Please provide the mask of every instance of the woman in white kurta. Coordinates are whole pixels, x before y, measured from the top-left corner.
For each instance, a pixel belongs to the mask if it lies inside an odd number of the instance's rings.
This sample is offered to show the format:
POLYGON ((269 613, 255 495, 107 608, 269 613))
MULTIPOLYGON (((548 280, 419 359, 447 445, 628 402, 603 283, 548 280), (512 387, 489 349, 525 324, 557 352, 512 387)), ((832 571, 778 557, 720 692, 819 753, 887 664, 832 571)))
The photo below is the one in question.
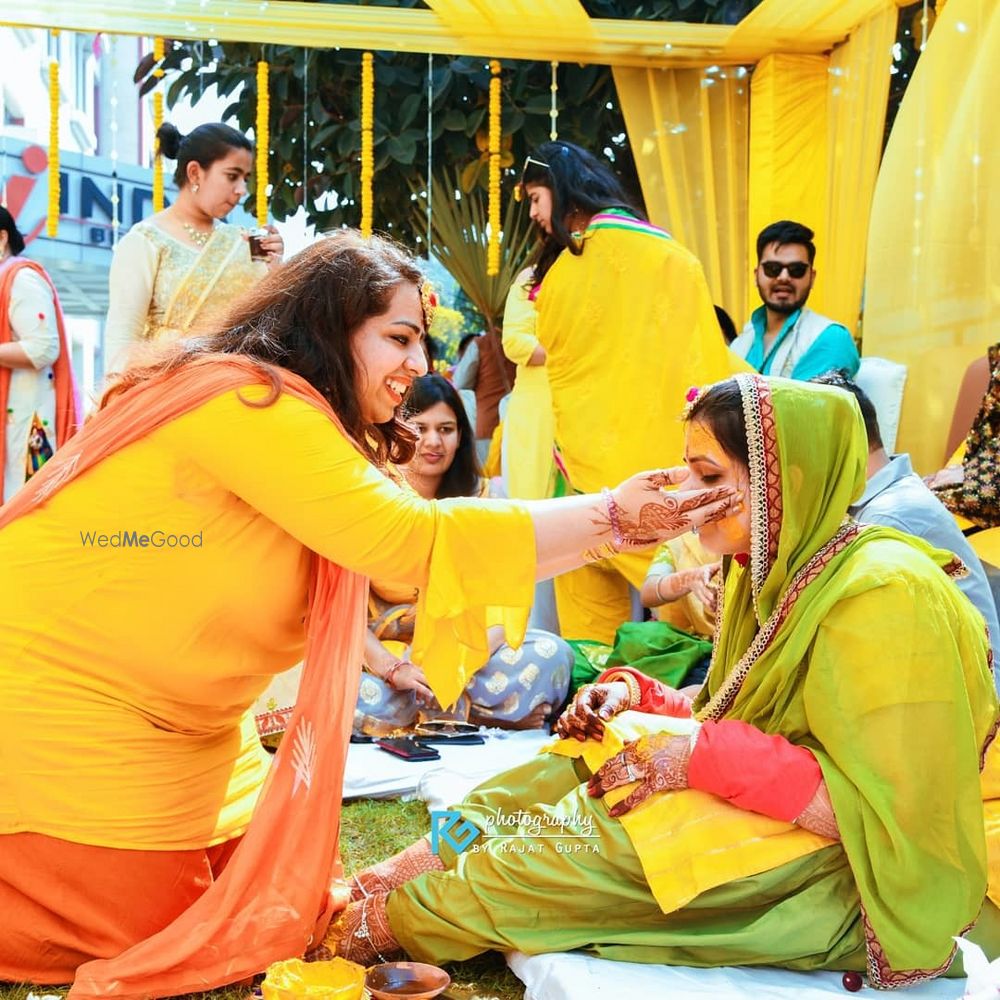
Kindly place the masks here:
MULTIPOLYGON (((123 370, 138 343, 179 337, 202 328, 268 273, 264 260, 252 259, 243 229, 221 222, 245 197, 252 164, 252 145, 241 132, 223 124, 204 124, 184 137, 168 122, 157 133, 161 154, 177 161, 174 179, 180 189, 175 201, 166 209, 132 227, 117 245, 109 277, 110 291, 104 343, 105 373, 123 370)), ((261 243, 268 263, 280 261, 283 250, 282 239, 272 227, 261 243)))
POLYGON ((42 266, 19 256, 25 243, 8 211, 0 207, 0 397, 5 415, 5 430, 0 455, 3 478, 0 502, 9 500, 65 439, 77 423, 78 411, 73 390, 69 359, 57 294, 42 266), (57 421, 61 409, 57 396, 73 404, 67 420, 57 421), (64 391, 57 395, 57 384, 64 391))

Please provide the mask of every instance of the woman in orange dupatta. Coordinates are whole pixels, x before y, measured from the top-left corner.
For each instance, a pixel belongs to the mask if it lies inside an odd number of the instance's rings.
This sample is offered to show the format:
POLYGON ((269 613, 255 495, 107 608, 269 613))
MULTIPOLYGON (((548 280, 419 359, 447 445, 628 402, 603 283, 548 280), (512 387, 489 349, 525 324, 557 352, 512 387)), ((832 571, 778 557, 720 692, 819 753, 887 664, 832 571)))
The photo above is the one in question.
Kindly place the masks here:
POLYGON ((411 459, 415 436, 394 413, 413 379, 427 370, 423 342, 428 319, 421 275, 408 255, 383 240, 344 232, 320 241, 266 278, 208 338, 175 344, 151 367, 128 370, 87 425, 0 514, 0 707, 6 709, 0 746, 0 979, 73 983, 72 998, 170 996, 232 983, 316 945, 345 898, 337 849, 342 774, 361 665, 368 575, 385 576, 419 587, 417 646, 432 687, 443 704, 453 702, 483 657, 487 607, 504 606, 512 643, 522 637, 536 577, 568 570, 609 550, 648 545, 726 514, 733 490, 664 491, 684 473, 670 470, 637 475, 609 493, 525 504, 464 498, 430 502, 402 488, 381 470, 411 459), (271 677, 304 657, 303 689, 282 745, 270 768, 254 731, 251 706, 271 677))

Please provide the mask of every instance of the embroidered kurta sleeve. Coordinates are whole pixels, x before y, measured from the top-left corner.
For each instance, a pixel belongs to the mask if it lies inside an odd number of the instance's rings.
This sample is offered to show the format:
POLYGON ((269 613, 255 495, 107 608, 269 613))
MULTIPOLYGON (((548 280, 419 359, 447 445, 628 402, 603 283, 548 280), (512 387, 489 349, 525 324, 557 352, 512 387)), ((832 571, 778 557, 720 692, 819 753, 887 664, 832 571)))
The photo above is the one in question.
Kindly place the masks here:
MULTIPOLYGON (((398 486, 367 461, 329 419, 314 407, 286 395, 270 407, 249 407, 229 392, 174 422, 170 430, 178 447, 229 490, 316 553, 367 576, 409 583, 419 588, 414 656, 422 665, 442 704, 452 704, 474 672, 488 659, 487 610, 496 606, 508 609, 501 615, 510 643, 519 644, 533 598, 536 559, 533 522, 525 509, 514 502, 464 498, 430 502, 398 486)), ((256 386, 243 391, 246 398, 259 399, 264 390, 256 386)))
POLYGON ((60 348, 54 301, 50 286, 37 274, 22 267, 13 280, 9 317, 14 336, 37 371, 57 361, 60 348))
POLYGON ((114 253, 109 276, 109 307, 105 326, 104 347, 105 373, 118 371, 125 365, 130 348, 143 337, 152 300, 158 264, 157 250, 149 240, 138 231, 133 230, 126 234, 119 243, 114 253))

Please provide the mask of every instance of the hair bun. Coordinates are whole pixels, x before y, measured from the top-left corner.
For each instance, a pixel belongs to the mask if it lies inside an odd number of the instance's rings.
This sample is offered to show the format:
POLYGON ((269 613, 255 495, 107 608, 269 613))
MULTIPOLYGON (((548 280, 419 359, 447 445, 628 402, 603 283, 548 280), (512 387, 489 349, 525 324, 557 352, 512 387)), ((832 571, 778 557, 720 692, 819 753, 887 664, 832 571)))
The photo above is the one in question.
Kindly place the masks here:
POLYGON ((168 159, 177 160, 181 144, 184 138, 174 124, 165 121, 157 131, 156 136, 159 152, 168 159))

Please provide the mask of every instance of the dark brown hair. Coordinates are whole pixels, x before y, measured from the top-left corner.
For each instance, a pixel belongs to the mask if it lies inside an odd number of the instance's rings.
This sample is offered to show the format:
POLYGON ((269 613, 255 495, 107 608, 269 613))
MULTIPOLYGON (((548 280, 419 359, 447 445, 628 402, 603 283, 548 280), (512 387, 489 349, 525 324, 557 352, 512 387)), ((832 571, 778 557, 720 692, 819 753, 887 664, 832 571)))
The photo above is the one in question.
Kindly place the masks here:
POLYGON ((381 237, 362 238, 356 230, 344 230, 321 239, 269 273, 254 289, 236 301, 227 315, 202 336, 185 338, 161 351, 149 364, 127 369, 103 397, 102 407, 114 396, 157 375, 177 369, 187 362, 209 354, 235 354, 250 358, 259 365, 263 382, 271 384, 273 392, 257 406, 271 405, 281 393, 279 367, 301 376, 325 397, 351 437, 376 464, 406 464, 413 457, 417 435, 398 418, 379 424, 369 424, 362 416, 357 395, 357 366, 351 344, 352 335, 365 320, 384 313, 396 288, 405 281, 419 287, 424 277, 406 250, 381 237))
POLYGON ((693 404, 687 418, 687 423, 699 422, 707 427, 729 457, 748 467, 749 457, 746 422, 743 407, 742 394, 736 378, 730 378, 709 386, 693 404))
POLYGON ((192 162, 196 162, 206 171, 217 161, 225 158, 234 150, 241 149, 252 153, 254 147, 244 134, 223 123, 209 123, 198 126, 185 136, 171 123, 167 122, 160 126, 156 134, 158 149, 166 158, 176 160, 177 164, 174 175, 174 181, 180 189, 188 184, 187 167, 192 162))

